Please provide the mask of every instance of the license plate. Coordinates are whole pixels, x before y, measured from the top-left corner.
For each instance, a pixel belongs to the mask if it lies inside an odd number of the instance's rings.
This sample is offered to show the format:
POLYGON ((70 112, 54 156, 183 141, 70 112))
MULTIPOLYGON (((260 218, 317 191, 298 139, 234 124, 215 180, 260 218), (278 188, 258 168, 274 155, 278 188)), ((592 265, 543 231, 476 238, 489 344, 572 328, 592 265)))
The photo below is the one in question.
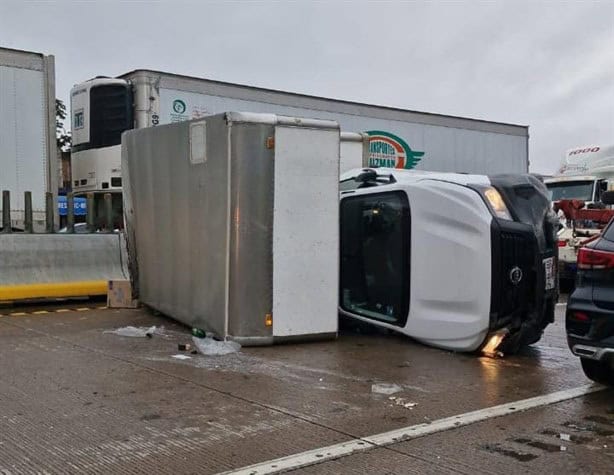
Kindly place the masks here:
POLYGON ((555 280, 554 261, 554 257, 550 257, 543 260, 545 280, 545 289, 550 290, 554 289, 556 284, 555 280))

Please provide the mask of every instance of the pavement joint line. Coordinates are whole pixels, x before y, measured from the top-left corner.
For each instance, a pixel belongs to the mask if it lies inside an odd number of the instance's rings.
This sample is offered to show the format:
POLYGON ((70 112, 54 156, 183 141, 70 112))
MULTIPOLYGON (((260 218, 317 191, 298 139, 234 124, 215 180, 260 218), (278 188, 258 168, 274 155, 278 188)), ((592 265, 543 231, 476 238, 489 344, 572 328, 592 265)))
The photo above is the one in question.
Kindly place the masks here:
MULTIPOLYGON (((360 451, 369 450, 375 448, 383 448, 411 458, 420 458, 413 455, 398 451, 390 445, 450 429, 440 429, 425 433, 419 434, 414 433, 402 440, 396 440, 384 445, 376 445, 368 439, 381 435, 388 434, 388 432, 364 438, 319 422, 307 415, 245 397, 199 382, 128 359, 117 356, 96 348, 91 348, 43 331, 32 328, 22 326, 12 321, 5 321, 6 324, 35 332, 64 343, 82 351, 87 351, 99 354, 105 357, 171 378, 227 396, 231 398, 287 416, 350 438, 350 440, 327 447, 285 457, 239 469, 223 472, 225 474, 240 474, 259 475, 265 473, 279 473, 321 463, 351 455, 354 451, 339 454, 327 453, 327 457, 322 457, 322 450, 342 445, 349 446, 355 442, 360 451), (275 466, 272 471, 241 471, 246 469, 278 460, 291 459, 298 455, 303 455, 313 451, 316 457, 308 463, 287 468, 279 468, 275 466)), ((584 393, 564 398, 559 401, 552 401, 548 403, 534 406, 538 407, 563 401, 608 388, 598 385, 589 385, 549 395, 550 396, 580 389, 593 388, 584 393)), ((456 420, 452 429, 482 421, 478 420, 462 424, 456 420)), ((530 409, 531 407, 520 409, 514 407, 515 411, 508 411, 505 415, 530 409)), ((436 422, 445 421, 441 419, 428 424, 421 424, 417 426, 431 426, 436 422)), ((530 401, 545 397, 544 395, 522 401, 530 401)), ((519 405, 521 401, 503 405, 501 406, 519 405)), ((474 412, 496 409, 500 405, 493 408, 482 409, 474 412)), ((483 420, 499 416, 492 416, 483 420)))
POLYGON ((462 427, 495 418, 513 414, 558 403, 607 389, 607 387, 596 384, 589 384, 574 388, 516 401, 440 419, 427 423, 419 424, 360 438, 283 457, 224 472, 219 475, 259 475, 281 473, 315 465, 377 448, 386 448, 390 445, 462 427))
POLYGON ((104 357, 143 369, 159 375, 163 375, 170 378, 179 380, 185 383, 209 390, 249 404, 255 406, 302 421, 307 423, 336 433, 347 437, 353 439, 357 437, 356 435, 319 422, 308 415, 297 412, 273 405, 262 402, 235 394, 229 391, 222 390, 215 387, 186 378, 173 373, 153 368, 145 364, 140 363, 108 353, 102 350, 85 346, 46 332, 25 326, 20 325, 10 321, 3 321, 8 325, 31 331, 66 344, 85 352, 91 352, 99 354, 104 357))
POLYGON ((58 313, 83 312, 93 310, 100 310, 107 309, 107 306, 98 306, 94 307, 65 308, 54 309, 48 310, 35 310, 20 312, 22 311, 5 313, 0 313, 0 317, 6 316, 10 316, 14 317, 35 315, 37 316, 58 313))

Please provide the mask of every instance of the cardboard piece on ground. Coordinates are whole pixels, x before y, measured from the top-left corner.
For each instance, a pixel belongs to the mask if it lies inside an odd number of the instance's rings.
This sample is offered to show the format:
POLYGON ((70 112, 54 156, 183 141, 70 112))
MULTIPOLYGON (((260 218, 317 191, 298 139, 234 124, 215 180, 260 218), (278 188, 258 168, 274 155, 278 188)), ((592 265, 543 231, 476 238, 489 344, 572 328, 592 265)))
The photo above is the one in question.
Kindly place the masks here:
POLYGON ((128 280, 108 280, 107 305, 108 308, 138 308, 138 300, 133 299, 132 296, 131 282, 128 280))

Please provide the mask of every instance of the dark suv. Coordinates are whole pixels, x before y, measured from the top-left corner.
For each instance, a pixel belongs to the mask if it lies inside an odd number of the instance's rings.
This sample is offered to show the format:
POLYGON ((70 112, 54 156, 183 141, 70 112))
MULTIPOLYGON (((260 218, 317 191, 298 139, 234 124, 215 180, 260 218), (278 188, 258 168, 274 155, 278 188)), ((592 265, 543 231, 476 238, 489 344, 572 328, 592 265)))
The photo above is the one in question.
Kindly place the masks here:
POLYGON ((574 354, 580 357, 583 369, 588 378, 594 381, 614 386, 614 221, 610 221, 600 236, 580 249, 577 258, 577 267, 576 288, 569 298, 566 316, 566 327, 569 346, 574 354))

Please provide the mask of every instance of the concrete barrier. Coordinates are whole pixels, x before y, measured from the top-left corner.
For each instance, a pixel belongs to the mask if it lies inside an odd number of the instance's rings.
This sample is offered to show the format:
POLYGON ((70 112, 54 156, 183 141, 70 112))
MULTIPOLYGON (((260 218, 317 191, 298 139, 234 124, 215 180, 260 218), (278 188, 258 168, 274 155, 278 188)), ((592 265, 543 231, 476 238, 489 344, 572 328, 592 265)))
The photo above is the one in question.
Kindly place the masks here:
POLYGON ((0 302, 47 298, 106 295, 108 280, 129 279, 124 238, 122 234, 36 234, 14 233, 0 235, 0 302))

